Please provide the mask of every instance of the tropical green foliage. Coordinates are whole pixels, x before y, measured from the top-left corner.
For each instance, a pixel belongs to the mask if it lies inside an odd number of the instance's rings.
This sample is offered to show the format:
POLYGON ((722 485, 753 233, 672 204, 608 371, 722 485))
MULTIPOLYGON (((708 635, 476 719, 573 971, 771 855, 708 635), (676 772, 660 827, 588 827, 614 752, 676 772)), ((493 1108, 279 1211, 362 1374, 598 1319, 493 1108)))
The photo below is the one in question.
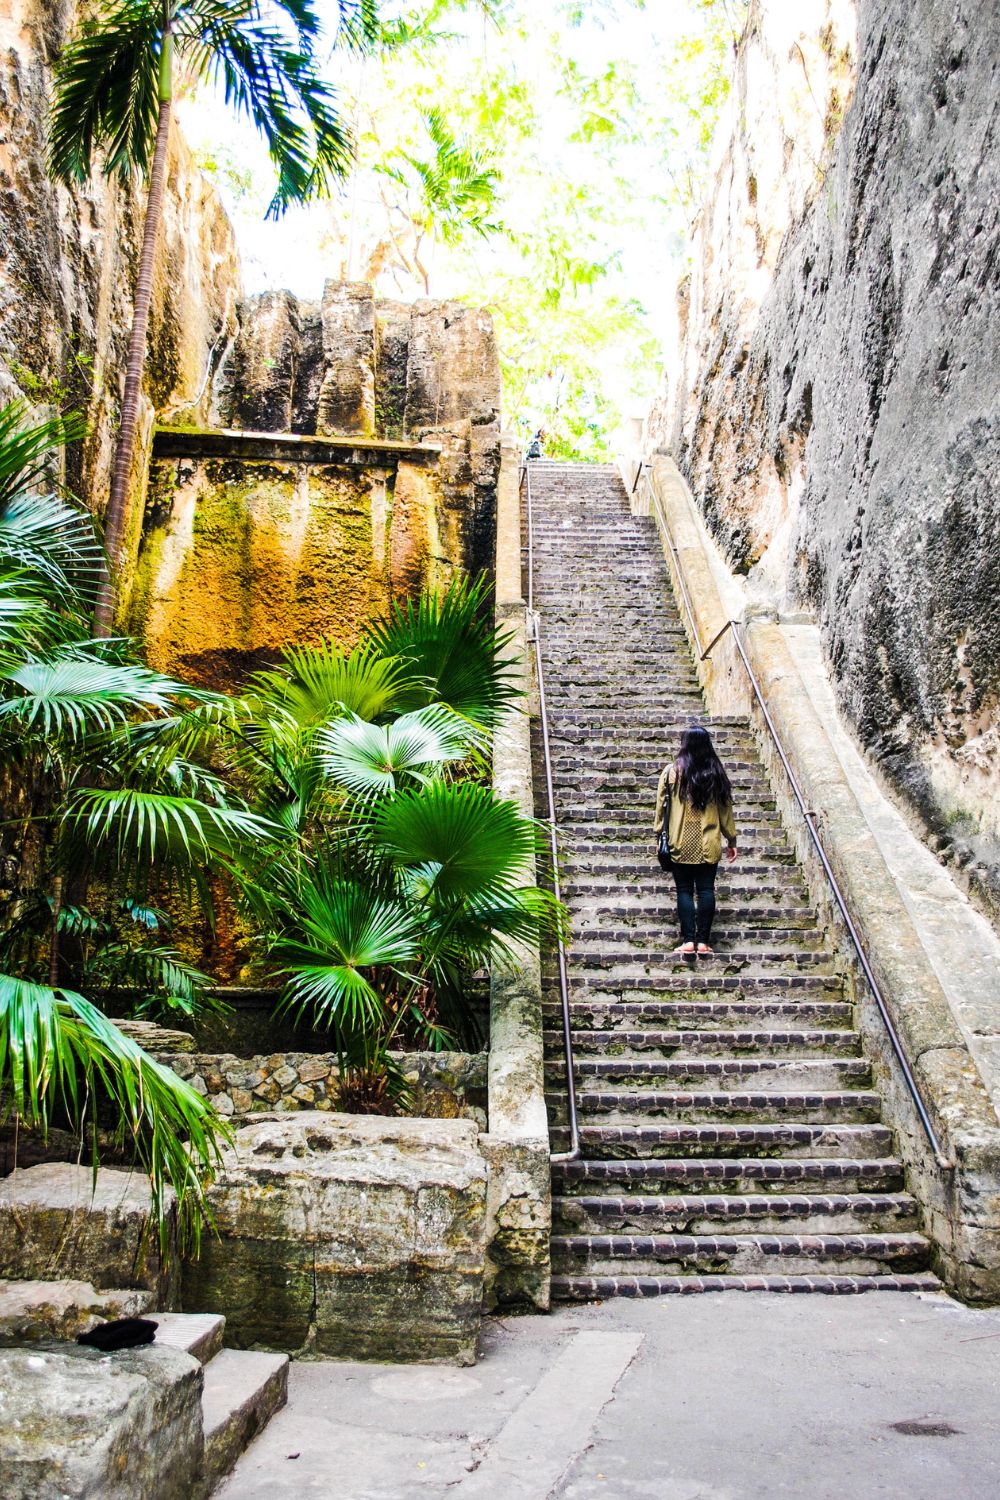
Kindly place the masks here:
MULTIPOLYGON (((278 181, 266 213, 277 219, 290 205, 320 196, 348 170, 354 143, 341 118, 336 92, 321 76, 318 65, 324 39, 315 0, 97 0, 58 60, 49 130, 51 171, 66 184, 87 181, 98 153, 103 153, 103 169, 125 181, 134 175, 149 179, 114 467, 104 517, 107 557, 102 559, 92 623, 95 636, 108 637, 115 619, 118 579, 129 504, 157 245, 165 198, 176 68, 179 64, 192 77, 218 84, 229 111, 249 120, 264 143, 278 181)), ((374 0, 335 0, 339 26, 333 41, 350 51, 365 51, 380 35, 374 0)))
MULTIPOLYGON (((269 280, 314 298, 324 274, 371 281, 384 296, 454 296, 489 307, 497 329, 507 415, 525 432, 541 422, 547 432, 546 452, 558 457, 605 457, 623 415, 645 410, 658 383, 661 341, 674 312, 674 296, 688 224, 703 194, 714 127, 728 92, 734 49, 746 12, 745 0, 682 0, 654 5, 637 0, 561 0, 542 6, 519 0, 482 4, 462 0, 386 1, 377 51, 339 71, 343 89, 353 95, 359 156, 348 183, 308 216, 264 233, 249 221, 264 202, 250 148, 237 146, 238 192, 228 200, 269 280)), ((205 98, 186 109, 185 126, 204 146, 204 160, 217 159, 217 116, 205 98)))
POLYGON ((125 642, 91 640, 89 622, 101 555, 90 517, 53 491, 39 492, 56 448, 77 429, 62 422, 30 423, 21 407, 0 411, 0 774, 5 790, 0 843, 21 870, 0 930, 0 1100, 30 1125, 94 1125, 97 1108, 111 1110, 113 1135, 148 1171, 158 1206, 168 1181, 178 1193, 184 1225, 197 1234, 200 1173, 212 1163, 220 1123, 207 1102, 126 1038, 81 990, 110 997, 119 1007, 195 1010, 208 980, 184 962, 169 942, 169 921, 154 899, 179 886, 190 897, 207 896, 208 873, 237 863, 245 845, 274 833, 269 824, 246 808, 196 755, 202 723, 222 718, 224 705, 147 669, 132 656, 125 642))
MULTIPOLYGON (((352 144, 333 86, 321 78, 318 67, 325 38, 319 8, 311 0, 146 0, 106 0, 86 20, 60 58, 50 132, 52 173, 64 181, 87 181, 98 151, 104 152, 104 170, 123 179, 145 175, 151 163, 165 81, 162 72, 176 61, 190 77, 217 83, 235 114, 249 121, 264 140, 279 177, 268 211, 277 216, 290 205, 322 194, 351 166, 352 144)), ((378 36, 374 0, 337 0, 336 44, 355 51, 370 46, 378 36)))
POLYGON ((476 1022, 466 998, 471 971, 489 962, 502 963, 515 942, 558 920, 550 895, 527 882, 535 828, 480 782, 489 731, 515 698, 507 636, 492 625, 485 586, 455 583, 443 594, 396 605, 349 654, 327 644, 287 649, 279 666, 256 676, 227 744, 230 767, 257 813, 288 831, 289 839, 258 844, 239 870, 238 889, 259 930, 263 961, 286 980, 282 1005, 328 1029, 341 1058, 348 1096, 358 1108, 391 1109, 405 1101, 405 1089, 388 1051, 399 1044, 435 1047, 476 1038, 476 1022))

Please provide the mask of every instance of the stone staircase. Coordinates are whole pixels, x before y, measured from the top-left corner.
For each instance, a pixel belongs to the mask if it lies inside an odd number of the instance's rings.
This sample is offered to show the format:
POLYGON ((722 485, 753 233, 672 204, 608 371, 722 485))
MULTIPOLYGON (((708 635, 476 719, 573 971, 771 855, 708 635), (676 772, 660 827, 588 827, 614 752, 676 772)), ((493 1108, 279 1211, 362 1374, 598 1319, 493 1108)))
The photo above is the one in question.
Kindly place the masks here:
MULTIPOLYGON (((564 1300, 732 1289, 834 1292, 936 1289, 917 1203, 907 1190, 835 952, 812 909, 749 728, 744 720, 708 718, 652 520, 631 516, 621 479, 612 467, 535 462, 531 471, 534 524, 534 598, 541 625, 564 895, 573 920, 569 967, 582 1157, 553 1167, 553 1297, 564 1300), (720 870, 713 959, 677 960, 673 881, 657 866, 651 824, 657 775, 676 750, 681 729, 695 720, 709 726, 733 782, 741 857, 720 870)), ((553 1151, 569 1143, 555 956, 544 967, 548 1101, 553 1151)), ((536 727, 536 788, 544 788, 536 727)))
POLYGON ((157 1324, 156 1345, 177 1348, 195 1357, 203 1367, 202 1406, 204 1444, 202 1494, 209 1495, 278 1409, 286 1405, 289 1357, 281 1352, 223 1348, 225 1318, 221 1315, 170 1312, 149 1314, 157 1324))

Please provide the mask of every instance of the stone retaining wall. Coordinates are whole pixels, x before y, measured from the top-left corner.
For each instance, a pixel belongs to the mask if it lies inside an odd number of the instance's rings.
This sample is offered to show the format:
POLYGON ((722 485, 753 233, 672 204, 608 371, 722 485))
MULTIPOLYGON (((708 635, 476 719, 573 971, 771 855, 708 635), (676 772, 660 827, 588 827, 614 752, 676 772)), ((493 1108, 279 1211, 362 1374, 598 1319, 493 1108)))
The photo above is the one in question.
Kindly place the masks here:
MULTIPOLYGON (((338 1108, 339 1070, 336 1053, 279 1052, 247 1058, 226 1054, 157 1052, 158 1058, 185 1079, 225 1117, 240 1117, 264 1112, 329 1111, 338 1108)), ((486 1129, 486 1055, 457 1052, 394 1054, 402 1064, 412 1095, 410 1115, 435 1119, 466 1118, 486 1129)))
MULTIPOLYGON (((496 969, 491 980, 489 1077, 489 1132, 480 1139, 489 1167, 485 1306, 521 1305, 547 1311, 550 1300, 551 1185, 547 1115, 545 1101, 540 958, 538 944, 519 944, 517 970, 496 969)), ((528 659, 526 606, 521 591, 521 537, 517 450, 512 440, 504 439, 498 495, 496 613, 498 625, 512 630, 526 704, 530 703, 532 682, 528 659)), ((494 743, 494 785, 498 794, 514 801, 525 816, 533 816, 532 770, 528 713, 519 707, 508 714, 497 730, 494 743)), ((525 873, 526 883, 535 882, 534 869, 525 873)))

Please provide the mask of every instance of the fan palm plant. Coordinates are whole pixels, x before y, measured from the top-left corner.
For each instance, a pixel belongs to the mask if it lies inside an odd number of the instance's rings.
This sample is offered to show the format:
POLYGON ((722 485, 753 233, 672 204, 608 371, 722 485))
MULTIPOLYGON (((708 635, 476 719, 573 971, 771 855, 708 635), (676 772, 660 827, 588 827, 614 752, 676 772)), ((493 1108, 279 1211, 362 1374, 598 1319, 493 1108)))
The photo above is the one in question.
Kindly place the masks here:
POLYGON ((125 982, 193 1006, 202 978, 162 942, 162 915, 147 897, 167 880, 203 889, 208 869, 236 861, 244 844, 275 836, 276 830, 231 797, 214 772, 193 757, 208 729, 233 712, 228 704, 188 690, 131 659, 124 643, 90 639, 87 609, 99 576, 101 553, 89 515, 54 493, 38 493, 47 450, 71 431, 61 422, 30 425, 18 407, 0 412, 0 779, 5 785, 0 841, 21 866, 20 879, 0 927, 0 1113, 43 1128, 56 1117, 80 1130, 97 1093, 111 1110, 119 1144, 128 1141, 149 1175, 158 1210, 168 1181, 178 1194, 184 1226, 197 1234, 201 1171, 212 1162, 220 1123, 208 1102, 124 1036, 77 987, 81 978, 106 987, 125 982), (96 880, 116 912, 113 922, 65 900, 68 884, 96 880), (60 940, 80 937, 76 976, 67 976, 60 940))
MULTIPOLYGON (((84 182, 89 178, 97 151, 104 152, 104 170, 126 181, 133 176, 148 177, 148 191, 119 432, 104 524, 108 564, 101 579, 94 619, 95 635, 109 635, 115 607, 116 572, 125 528, 156 253, 165 191, 175 70, 181 64, 196 76, 220 82, 228 104, 262 134, 279 176, 268 216, 278 216, 290 205, 319 195, 348 170, 352 156, 351 138, 340 115, 335 89, 318 74, 321 28, 316 0, 103 0, 62 54, 56 68, 50 135, 51 170, 64 183, 84 182)), ((368 46, 377 36, 375 0, 335 0, 339 24, 334 42, 354 50, 368 46)))
POLYGON ((388 1049, 403 1040, 437 1048, 454 1038, 475 1040, 475 1024, 463 995, 473 968, 513 960, 515 943, 562 919, 551 895, 526 882, 536 841, 536 826, 479 782, 491 728, 516 701, 508 635, 493 626, 486 584, 455 582, 446 593, 398 605, 349 654, 327 645, 290 649, 276 668, 256 678, 247 697, 246 719, 233 739, 236 773, 252 786, 249 801, 293 834, 284 846, 259 846, 244 869, 242 891, 285 986, 282 1005, 329 1028, 355 1099, 379 1110, 401 1102, 406 1090, 388 1049))

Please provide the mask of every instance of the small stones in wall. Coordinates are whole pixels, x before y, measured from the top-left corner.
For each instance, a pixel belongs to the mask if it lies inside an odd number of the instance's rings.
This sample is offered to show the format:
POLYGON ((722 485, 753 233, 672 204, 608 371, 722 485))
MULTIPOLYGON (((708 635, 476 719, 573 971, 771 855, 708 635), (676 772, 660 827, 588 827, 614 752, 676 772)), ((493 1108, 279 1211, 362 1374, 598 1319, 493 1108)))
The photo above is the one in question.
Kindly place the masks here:
MULTIPOLYGON (((339 1096, 339 1071, 336 1054, 279 1053, 247 1059, 228 1054, 175 1054, 162 1059, 227 1118, 267 1112, 293 1112, 303 1109, 326 1111, 336 1109, 339 1096)), ((406 1055, 406 1079, 412 1093, 412 1115, 429 1118, 469 1118, 486 1130, 486 1063, 484 1054, 448 1053, 418 1053, 406 1055)))

